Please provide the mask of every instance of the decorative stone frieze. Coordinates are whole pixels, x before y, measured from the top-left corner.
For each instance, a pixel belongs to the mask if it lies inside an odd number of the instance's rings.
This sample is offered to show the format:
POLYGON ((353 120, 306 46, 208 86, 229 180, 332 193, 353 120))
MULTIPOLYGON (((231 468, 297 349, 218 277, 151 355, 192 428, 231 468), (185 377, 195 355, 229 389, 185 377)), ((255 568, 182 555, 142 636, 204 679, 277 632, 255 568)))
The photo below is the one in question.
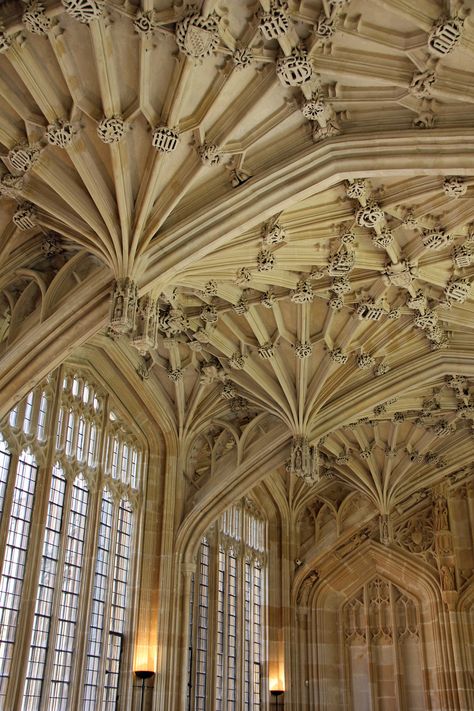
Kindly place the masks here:
POLYGON ((87 24, 101 17, 104 11, 104 4, 103 0, 61 0, 62 4, 69 15, 75 19, 82 23, 87 24))
POLYGON ((278 58, 276 66, 277 75, 281 83, 285 86, 300 86, 309 81, 312 75, 312 67, 305 49, 299 47, 294 49, 289 56, 282 56, 278 58))
POLYGON ((443 190, 446 196, 456 199, 465 195, 467 191, 467 185, 465 182, 463 177, 459 176, 450 176, 446 177, 443 183, 443 190))
POLYGON ((204 143, 197 148, 198 154, 203 165, 210 167, 215 167, 221 164, 223 159, 224 155, 217 145, 206 143, 204 143))
POLYGON ((179 135, 177 131, 171 128, 163 126, 159 126, 154 129, 152 136, 152 146, 162 153, 170 153, 176 150, 179 143, 179 135))
POLYGON ((21 144, 17 145, 8 152, 8 160, 13 169, 23 173, 25 173, 29 171, 40 156, 40 147, 36 145, 21 144))
POLYGON ((122 117, 118 115, 113 115, 115 116, 102 118, 97 127, 97 135, 102 142, 106 144, 111 144, 120 142, 124 136, 127 130, 127 125, 122 117))
POLYGON ((22 16, 22 21, 26 30, 34 34, 43 35, 47 34, 53 24, 51 18, 46 15, 44 3, 39 0, 30 0, 26 6, 22 16))
POLYGON ((118 333, 122 334, 131 333, 135 326, 136 309, 138 298, 138 292, 136 284, 130 278, 126 277, 115 281, 112 297, 109 324, 111 329, 118 333))
POLYGON ((215 15, 210 15, 206 17, 202 16, 195 12, 192 12, 176 24, 176 40, 179 50, 190 58, 201 60, 213 54, 219 43, 219 36, 217 19, 215 15))
POLYGON ((310 280, 303 279, 298 282, 296 289, 292 290, 290 298, 293 303, 303 304, 304 303, 312 303, 314 299, 314 294, 310 280))
POLYGON ((14 224, 21 230, 27 230, 31 229, 37 225, 37 220, 38 216, 37 209, 30 203, 25 202, 20 204, 14 213, 12 219, 14 224))

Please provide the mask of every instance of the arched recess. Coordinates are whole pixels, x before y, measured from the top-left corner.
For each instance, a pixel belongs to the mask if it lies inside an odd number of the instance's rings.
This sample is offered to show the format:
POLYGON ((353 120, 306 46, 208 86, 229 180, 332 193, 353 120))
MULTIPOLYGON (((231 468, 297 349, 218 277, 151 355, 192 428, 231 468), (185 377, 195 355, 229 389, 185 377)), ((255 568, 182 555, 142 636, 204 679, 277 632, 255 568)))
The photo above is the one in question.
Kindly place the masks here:
POLYGON ((293 672, 298 688, 298 708, 325 711, 369 711, 436 710, 458 708, 450 698, 444 627, 445 611, 439 587, 432 571, 397 550, 387 548, 372 541, 367 541, 341 560, 330 554, 321 564, 310 591, 300 588, 296 610, 299 641, 298 648, 300 657, 296 660, 293 672))

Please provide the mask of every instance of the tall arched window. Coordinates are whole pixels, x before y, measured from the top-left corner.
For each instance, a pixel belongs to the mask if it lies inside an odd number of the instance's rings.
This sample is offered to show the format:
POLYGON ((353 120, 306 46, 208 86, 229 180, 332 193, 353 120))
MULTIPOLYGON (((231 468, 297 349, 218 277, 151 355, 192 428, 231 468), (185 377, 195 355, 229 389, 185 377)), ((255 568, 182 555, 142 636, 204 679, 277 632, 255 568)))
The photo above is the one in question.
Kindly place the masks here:
POLYGON ((137 436, 112 409, 109 396, 81 373, 62 368, 29 394, 11 412, 4 422, 0 443, 0 511, 1 515, 0 551, 0 711, 15 707, 19 698, 21 711, 61 711, 72 708, 85 711, 115 711, 120 695, 120 668, 125 653, 132 654, 125 637, 128 626, 129 595, 133 580, 132 555, 140 496, 139 485, 144 456, 137 436), (112 421, 118 444, 117 476, 113 476, 107 465, 107 451, 112 421), (32 526, 40 538, 30 546, 32 526), (30 555, 29 548, 37 546, 39 551, 30 555), (28 598, 23 599, 23 590, 28 588, 28 598), (35 483, 42 480, 41 490, 35 483))
POLYGON ((228 510, 208 532, 200 545, 196 571, 192 580, 190 609, 189 681, 188 707, 190 711, 237 711, 261 708, 262 663, 263 659, 263 628, 265 565, 265 525, 261 516, 251 501, 247 499, 228 510))

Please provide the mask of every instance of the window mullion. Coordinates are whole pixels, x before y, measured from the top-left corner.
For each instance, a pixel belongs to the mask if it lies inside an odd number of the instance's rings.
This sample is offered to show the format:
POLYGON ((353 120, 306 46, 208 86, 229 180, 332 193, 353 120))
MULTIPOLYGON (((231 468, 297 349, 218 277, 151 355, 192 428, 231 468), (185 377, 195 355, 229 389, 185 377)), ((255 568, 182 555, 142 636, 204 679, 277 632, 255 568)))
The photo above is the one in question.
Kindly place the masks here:
POLYGON ((0 570, 4 559, 6 543, 8 534, 9 522, 15 484, 16 472, 18 467, 19 453, 15 451, 16 452, 12 452, 9 466, 9 470, 4 500, 3 511, 0 527, 0 570))
MULTIPOLYGON (((115 571, 116 548, 118 532, 119 508, 119 502, 114 498, 112 527, 110 543, 110 552, 109 571, 107 583, 107 591, 104 609, 102 655, 99 673, 99 690, 105 686, 107 669, 109 635, 111 624, 111 615, 114 573, 115 571)), ((101 695, 97 711, 103 706, 103 699, 101 695)))

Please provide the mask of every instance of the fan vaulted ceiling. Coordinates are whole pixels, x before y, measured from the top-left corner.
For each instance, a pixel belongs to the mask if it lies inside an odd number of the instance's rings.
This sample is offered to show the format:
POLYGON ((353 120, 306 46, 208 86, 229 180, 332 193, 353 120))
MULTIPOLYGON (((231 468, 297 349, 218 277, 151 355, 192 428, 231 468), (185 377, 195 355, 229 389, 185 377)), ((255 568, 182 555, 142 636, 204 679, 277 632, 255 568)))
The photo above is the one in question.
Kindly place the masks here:
POLYGON ((470 4, 432 0, 334 0, 203 2, 81 0, 14 2, 1 2, 0 67, 0 227, 1 347, 5 389, 41 348, 45 348, 43 370, 87 340, 89 358, 104 352, 133 384, 140 378, 145 395, 193 454, 183 466, 195 495, 209 496, 228 482, 217 475, 238 449, 235 479, 261 439, 261 457, 281 450, 280 465, 289 458, 292 438, 315 464, 309 472, 292 457, 287 467, 305 475, 298 484, 302 501, 335 477, 370 497, 383 510, 468 463, 472 449, 474 368, 472 278, 474 270, 474 132, 472 128, 474 29, 470 4), (133 348, 133 336, 106 327, 112 282, 128 280, 158 308, 157 335, 150 348, 133 348), (13 376, 10 363, 15 351, 20 360, 13 376), (243 432, 253 425, 255 432, 242 443, 243 432))

